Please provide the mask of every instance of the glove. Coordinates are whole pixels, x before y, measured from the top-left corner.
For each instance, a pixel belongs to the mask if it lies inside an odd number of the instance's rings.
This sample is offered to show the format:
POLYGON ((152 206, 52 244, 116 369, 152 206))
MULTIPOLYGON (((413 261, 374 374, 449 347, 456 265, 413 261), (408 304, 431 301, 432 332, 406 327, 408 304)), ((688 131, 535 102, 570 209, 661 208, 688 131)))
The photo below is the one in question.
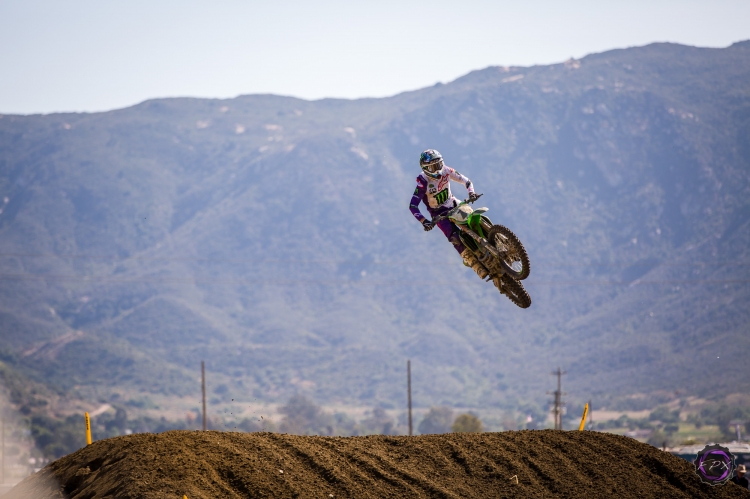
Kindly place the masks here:
POLYGON ((469 202, 472 203, 478 199, 481 195, 481 194, 479 195, 475 193, 471 192, 473 193, 469 193, 469 202))
POLYGON ((422 226, 423 224, 424 231, 431 231, 434 226, 434 224, 432 222, 425 219, 425 220, 422 221, 422 226))

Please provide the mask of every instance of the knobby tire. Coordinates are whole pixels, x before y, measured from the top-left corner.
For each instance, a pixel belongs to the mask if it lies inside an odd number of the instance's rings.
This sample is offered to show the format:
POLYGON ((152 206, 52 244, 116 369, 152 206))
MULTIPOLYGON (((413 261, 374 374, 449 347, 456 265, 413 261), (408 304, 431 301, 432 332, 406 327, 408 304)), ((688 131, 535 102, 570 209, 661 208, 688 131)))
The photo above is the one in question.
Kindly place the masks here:
POLYGON ((517 281, 508 275, 502 275, 500 279, 502 286, 499 290, 501 294, 503 294, 509 298, 514 304, 523 309, 530 307, 532 301, 530 296, 521 283, 517 281))
POLYGON ((527 278, 530 273, 530 263, 528 255, 523 245, 515 234, 509 229, 502 225, 493 225, 490 229, 487 235, 487 240, 500 251, 505 251, 504 245, 507 249, 508 258, 505 261, 503 266, 508 274, 514 279, 519 281, 527 278), (510 265, 515 261, 521 261, 522 268, 520 272, 515 271, 510 265))

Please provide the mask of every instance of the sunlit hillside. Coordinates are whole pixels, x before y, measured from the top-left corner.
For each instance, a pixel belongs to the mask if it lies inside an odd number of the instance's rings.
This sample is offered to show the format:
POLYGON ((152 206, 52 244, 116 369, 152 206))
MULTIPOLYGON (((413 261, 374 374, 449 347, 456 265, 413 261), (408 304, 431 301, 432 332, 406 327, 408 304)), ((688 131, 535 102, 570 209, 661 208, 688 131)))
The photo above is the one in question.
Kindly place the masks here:
POLYGON ((0 348, 3 362, 22 375, 75 398, 108 401, 113 393, 155 398, 195 395, 200 362, 205 359, 210 376, 209 396, 220 400, 282 402, 298 392, 323 403, 399 407, 405 403, 405 363, 412 359, 415 406, 517 407, 524 402, 543 406, 556 366, 566 368, 565 388, 572 400, 651 407, 676 393, 715 398, 738 391, 735 375, 749 371, 750 284, 750 42, 723 49, 702 49, 665 43, 608 52, 551 66, 486 68, 452 82, 383 99, 307 101, 269 95, 244 96, 229 100, 161 99, 106 113, 0 117, 0 348), (514 229, 529 251, 533 272, 525 284, 534 301, 530 309, 520 310, 465 268, 440 231, 424 232, 407 211, 421 150, 438 148, 450 164, 472 179, 492 220, 514 229))

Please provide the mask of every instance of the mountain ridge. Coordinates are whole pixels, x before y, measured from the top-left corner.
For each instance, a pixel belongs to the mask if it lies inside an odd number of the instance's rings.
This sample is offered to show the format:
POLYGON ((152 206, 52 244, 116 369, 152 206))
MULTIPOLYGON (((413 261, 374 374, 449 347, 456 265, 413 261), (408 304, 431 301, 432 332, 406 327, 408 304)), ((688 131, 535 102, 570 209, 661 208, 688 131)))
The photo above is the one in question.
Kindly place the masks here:
MULTIPOLYGON (((213 375, 239 397, 263 397, 276 401, 300 390, 320 399, 401 405, 404 362, 413 359, 417 405, 451 404, 512 406, 542 398, 552 366, 568 365, 574 398, 694 388, 697 395, 732 392, 721 366, 694 367, 714 356, 700 350, 700 335, 710 335, 713 323, 729 329, 727 342, 746 345, 740 332, 748 324, 746 270, 742 265, 704 272, 709 261, 691 259, 690 245, 723 262, 747 263, 747 204, 750 125, 750 51, 742 44, 724 49, 699 49, 670 44, 605 52, 550 66, 481 69, 447 84, 380 99, 308 101, 282 96, 242 96, 232 99, 160 98, 106 113, 1 117, 0 127, 0 198, 8 197, 0 217, 0 272, 3 278, 0 344, 24 373, 90 397, 123 383, 182 394, 194 389, 194 366, 205 357, 213 375), (512 227, 528 248, 534 272, 527 282, 535 304, 523 312, 467 272, 441 235, 424 234, 405 209, 418 171, 415 158, 426 147, 436 147, 486 195, 490 218, 512 227), (63 346, 54 359, 33 361, 17 355, 34 342, 49 341, 79 329, 86 337, 63 346), (432 305, 435 293, 445 303, 467 304, 456 308, 432 305), (71 374, 80 363, 92 366, 92 374, 71 374), (425 278, 423 268, 439 268, 438 279, 425 278), (706 288, 672 290, 692 280, 706 288), (699 314, 694 305, 707 303, 711 308, 699 314), (691 340, 693 351, 681 347, 683 337, 691 340), (658 373, 669 365, 665 380, 658 373)), ((737 350, 725 353, 729 364, 747 365, 737 350)))

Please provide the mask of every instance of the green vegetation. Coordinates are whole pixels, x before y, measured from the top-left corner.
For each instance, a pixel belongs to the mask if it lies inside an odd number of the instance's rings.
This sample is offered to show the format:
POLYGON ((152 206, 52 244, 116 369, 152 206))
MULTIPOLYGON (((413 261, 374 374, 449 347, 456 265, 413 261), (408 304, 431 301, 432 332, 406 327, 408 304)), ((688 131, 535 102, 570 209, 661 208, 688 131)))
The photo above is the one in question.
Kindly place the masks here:
POLYGON ((734 427, 729 423, 733 421, 744 421, 744 432, 746 435, 750 426, 750 407, 731 406, 723 402, 722 404, 709 406, 701 410, 700 414, 691 420, 696 426, 706 424, 716 425, 725 439, 733 439, 736 435, 734 427))
MULTIPOLYGON (((262 418, 235 418, 225 413, 223 417, 209 417, 208 429, 223 431, 274 431, 306 435, 362 435, 379 434, 392 435, 405 434, 407 430, 406 421, 399 417, 398 421, 382 407, 375 407, 357 420, 343 412, 329 413, 308 397, 300 394, 291 397, 278 411, 284 416, 277 424, 262 418)), ((686 415, 667 406, 657 406, 647 417, 631 418, 625 415, 613 420, 596 422, 591 429, 629 435, 659 447, 665 444, 670 447, 703 442, 729 440, 734 438, 733 428, 727 422, 750 416, 750 407, 725 403, 704 403, 701 408, 686 415)), ((37 404, 21 425, 30 429, 30 436, 40 455, 48 459, 55 459, 81 448, 85 444, 84 417, 78 414, 62 417, 49 415, 45 411, 49 404, 37 404)), ((129 410, 142 410, 128 405, 114 405, 108 410, 92 418, 92 437, 96 440, 134 433, 152 432, 156 433, 174 429, 199 429, 199 418, 192 417, 179 421, 143 416, 130 417, 129 410)), ((437 406, 429 409, 418 423, 417 430, 419 434, 433 434, 453 432, 485 432, 485 426, 476 414, 469 412, 454 417, 454 410, 444 406, 437 406)), ((514 420, 508 412, 491 424, 492 429, 514 429, 519 427, 519 420, 537 413, 528 405, 520 414, 526 415, 514 420)), ((28 406, 25 399, 36 396, 27 391, 21 390, 16 393, 16 408, 28 406)), ((566 417, 565 428, 577 427, 577 418, 566 417)), ((540 427, 533 420, 544 416, 536 414, 529 426, 540 427)))
MULTIPOLYGON (((71 415, 64 418, 54 418, 42 415, 31 416, 29 423, 31 435, 37 448, 47 458, 58 458, 77 450, 85 445, 85 427, 83 415, 71 415)), ((176 429, 186 429, 185 423, 180 421, 169 421, 164 418, 158 419, 146 417, 142 417, 132 420, 128 420, 125 408, 118 407, 114 413, 108 412, 92 419, 91 428, 93 441, 127 434, 148 432, 155 433, 176 429)))
POLYGON ((623 415, 616 419, 596 422, 593 426, 594 430, 636 435, 659 448, 665 444, 669 447, 699 443, 729 441, 736 439, 736 430, 733 422, 745 421, 740 425, 743 439, 747 438, 748 421, 750 421, 750 405, 731 404, 724 401, 702 402, 698 409, 673 409, 667 406, 657 406, 646 418, 633 418, 623 415))
POLYGON ((448 407, 431 407, 417 427, 418 432, 421 434, 438 434, 450 432, 454 418, 452 409, 448 407))
POLYGON ((57 420, 43 416, 35 416, 31 418, 31 435, 37 448, 47 457, 54 458, 58 458, 75 451, 84 446, 86 442, 85 431, 85 427, 82 423, 83 419, 81 416, 69 416, 62 420, 57 420))
POLYGON ((680 409, 671 410, 665 406, 661 406, 652 411, 648 418, 649 421, 659 421, 663 423, 675 423, 679 421, 680 415, 680 409))
POLYGON ((285 415, 280 427, 282 432, 298 434, 332 435, 334 432, 334 426, 335 418, 331 415, 323 412, 319 406, 305 396, 296 395, 291 398, 287 404, 280 409, 280 412, 285 415))
POLYGON ((468 413, 458 415, 451 428, 452 432, 463 433, 472 433, 483 432, 483 426, 481 421, 475 414, 468 413))
MULTIPOLYGON (((326 412, 308 397, 301 395, 295 395, 283 406, 279 410, 284 416, 279 426, 279 431, 303 435, 343 435, 400 434, 396 429, 396 423, 382 407, 373 408, 367 417, 360 421, 356 421, 345 413, 339 413, 331 414, 326 412)), ((273 425, 265 429, 273 432, 273 425)))

